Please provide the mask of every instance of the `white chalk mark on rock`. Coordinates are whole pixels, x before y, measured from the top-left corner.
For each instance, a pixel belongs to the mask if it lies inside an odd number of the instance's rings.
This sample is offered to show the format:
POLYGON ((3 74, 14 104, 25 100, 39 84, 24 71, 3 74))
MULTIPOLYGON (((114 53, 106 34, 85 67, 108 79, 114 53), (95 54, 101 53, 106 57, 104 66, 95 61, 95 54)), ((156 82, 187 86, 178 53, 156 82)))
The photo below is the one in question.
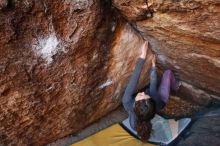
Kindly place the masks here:
POLYGON ((108 86, 112 84, 114 82, 112 80, 108 79, 106 82, 99 86, 99 89, 101 89, 108 86))
POLYGON ((160 62, 160 63, 165 64, 165 63, 167 60, 166 56, 161 54, 158 54, 157 56, 160 62))
POLYGON ((70 13, 73 13, 75 11, 87 9, 89 6, 89 1, 87 0, 65 0, 64 2, 69 8, 70 6, 70 13))
POLYGON ((45 37, 41 37, 39 38, 35 41, 33 46, 32 46, 37 55, 41 56, 42 58, 46 60, 47 64, 50 64, 53 60, 53 58, 52 57, 60 51, 61 51, 65 52, 64 47, 61 46, 61 42, 58 39, 55 32, 54 33, 54 29, 49 35, 45 37))
POLYGON ((220 59, 216 59, 216 58, 205 55, 198 54, 194 53, 192 53, 187 55, 194 57, 207 59, 208 61, 209 62, 215 65, 215 66, 220 68, 220 59))
POLYGON ((181 67, 177 65, 175 65, 173 66, 177 69, 181 69, 181 67))

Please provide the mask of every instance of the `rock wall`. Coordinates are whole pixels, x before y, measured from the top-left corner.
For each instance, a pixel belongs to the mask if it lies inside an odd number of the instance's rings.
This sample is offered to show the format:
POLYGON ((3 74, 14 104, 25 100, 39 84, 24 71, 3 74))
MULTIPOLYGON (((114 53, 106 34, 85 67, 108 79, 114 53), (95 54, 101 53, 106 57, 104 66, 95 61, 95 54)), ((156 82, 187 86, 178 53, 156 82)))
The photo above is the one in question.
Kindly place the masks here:
MULTIPOLYGON (((60 1, 44 0, 9 1, 5 0, 0 3, 0 71, 0 145, 43 145, 58 138, 79 130, 118 107, 120 105, 121 97, 129 76, 133 69, 136 60, 140 52, 138 51, 143 39, 127 24, 122 20, 119 21, 114 17, 110 2, 101 0, 81 0, 77 1, 67 0, 60 1)), ((143 76, 148 76, 150 60, 147 60, 139 88, 143 87, 143 83, 147 84, 147 79, 143 76)))
MULTIPOLYGON (((171 0, 149 0, 145 1, 141 0, 133 0, 127 1, 113 0, 113 4, 126 19, 132 23, 134 27, 145 39, 149 41, 152 46, 152 50, 158 55, 157 58, 164 70, 168 68, 174 70, 179 79, 190 85, 191 86, 185 86, 189 92, 190 89, 194 93, 201 93, 200 89, 209 93, 209 95, 201 94, 200 95, 206 98, 212 98, 220 95, 220 52, 220 2, 213 0, 181 0, 177 1, 171 0), (145 10, 145 15, 142 14, 145 10)), ((200 102, 204 102, 201 97, 200 102)))
MULTIPOLYGON (((23 1, 1 0, 0 5, 0 121, 0 145, 43 145, 49 142, 79 130, 118 107, 128 79, 134 67, 136 60, 140 53, 140 47, 145 38, 152 44, 152 50, 158 55, 159 65, 163 68, 170 68, 175 71, 178 78, 185 82, 186 88, 181 91, 200 103, 206 103, 212 96, 217 98, 220 94, 219 60, 220 54, 220 45, 219 2, 210 0, 202 1, 149 1, 124 1, 110 0, 80 0, 76 1, 68 0, 55 1, 49 0, 29 0, 23 1), (120 13, 125 18, 119 17, 120 13), (193 93, 197 94, 195 99, 193 93)), ((152 53, 149 51, 139 84, 138 89, 148 84, 148 78, 152 53)))

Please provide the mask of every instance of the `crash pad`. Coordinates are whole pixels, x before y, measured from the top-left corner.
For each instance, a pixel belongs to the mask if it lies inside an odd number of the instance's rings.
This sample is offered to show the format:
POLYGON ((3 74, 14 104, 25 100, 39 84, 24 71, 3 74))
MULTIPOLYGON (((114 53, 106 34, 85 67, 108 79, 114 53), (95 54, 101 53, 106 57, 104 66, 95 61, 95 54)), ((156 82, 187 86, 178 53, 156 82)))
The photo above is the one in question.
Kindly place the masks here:
POLYGON ((125 130, 124 130, 120 124, 115 124, 91 136, 79 142, 73 144, 70 146, 155 146, 154 144, 146 143, 144 143, 137 139, 131 135, 125 130))
MULTIPOLYGON (((158 144, 163 145, 167 145, 174 141, 186 127, 190 124, 191 120, 191 118, 183 118, 178 120, 172 119, 167 119, 157 114, 156 114, 152 120, 151 119, 152 129, 151 134, 149 140, 148 140, 149 142, 158 144)), ((133 134, 131 135, 137 136, 137 132, 132 129, 129 123, 129 119, 127 117, 122 123, 127 130, 133 134)))

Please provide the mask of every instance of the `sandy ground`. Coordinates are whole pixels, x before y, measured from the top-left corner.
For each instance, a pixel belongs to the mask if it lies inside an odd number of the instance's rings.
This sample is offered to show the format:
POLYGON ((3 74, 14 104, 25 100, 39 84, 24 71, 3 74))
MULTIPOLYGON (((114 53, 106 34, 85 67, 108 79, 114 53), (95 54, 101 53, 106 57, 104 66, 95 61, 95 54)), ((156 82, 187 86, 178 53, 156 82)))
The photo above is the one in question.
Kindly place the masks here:
POLYGON ((127 117, 127 113, 124 111, 123 107, 119 107, 119 108, 106 116, 102 118, 86 128, 81 131, 77 133, 74 133, 70 135, 63 138, 61 138, 53 142, 48 144, 47 146, 68 146, 87 137, 96 133, 101 130, 106 128, 116 123, 118 123, 122 121, 127 117))

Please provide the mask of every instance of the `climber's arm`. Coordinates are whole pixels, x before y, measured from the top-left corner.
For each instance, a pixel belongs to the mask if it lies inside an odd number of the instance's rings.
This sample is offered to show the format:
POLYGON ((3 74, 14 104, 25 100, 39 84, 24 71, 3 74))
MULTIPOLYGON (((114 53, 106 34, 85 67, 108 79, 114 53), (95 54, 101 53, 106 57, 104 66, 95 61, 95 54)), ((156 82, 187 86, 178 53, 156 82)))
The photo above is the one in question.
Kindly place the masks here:
POLYGON ((135 91, 138 80, 143 66, 144 60, 145 59, 139 58, 138 59, 136 63, 135 70, 134 70, 132 75, 127 86, 124 94, 122 100, 123 105, 126 111, 128 111, 132 109, 133 107, 133 101, 134 103, 133 95, 135 91))
POLYGON ((158 111, 162 109, 165 105, 165 104, 161 99, 157 91, 157 77, 156 62, 156 58, 154 55, 152 61, 152 66, 150 76, 150 95, 155 102, 156 104, 156 108, 158 111))
POLYGON ((132 110, 133 108, 133 104, 134 100, 133 95, 135 91, 138 80, 144 63, 144 59, 146 58, 146 54, 148 46, 147 45, 149 44, 145 43, 142 47, 142 52, 140 56, 137 60, 136 65, 131 77, 130 78, 129 82, 127 86, 124 94, 122 100, 123 105, 126 111, 132 110))

